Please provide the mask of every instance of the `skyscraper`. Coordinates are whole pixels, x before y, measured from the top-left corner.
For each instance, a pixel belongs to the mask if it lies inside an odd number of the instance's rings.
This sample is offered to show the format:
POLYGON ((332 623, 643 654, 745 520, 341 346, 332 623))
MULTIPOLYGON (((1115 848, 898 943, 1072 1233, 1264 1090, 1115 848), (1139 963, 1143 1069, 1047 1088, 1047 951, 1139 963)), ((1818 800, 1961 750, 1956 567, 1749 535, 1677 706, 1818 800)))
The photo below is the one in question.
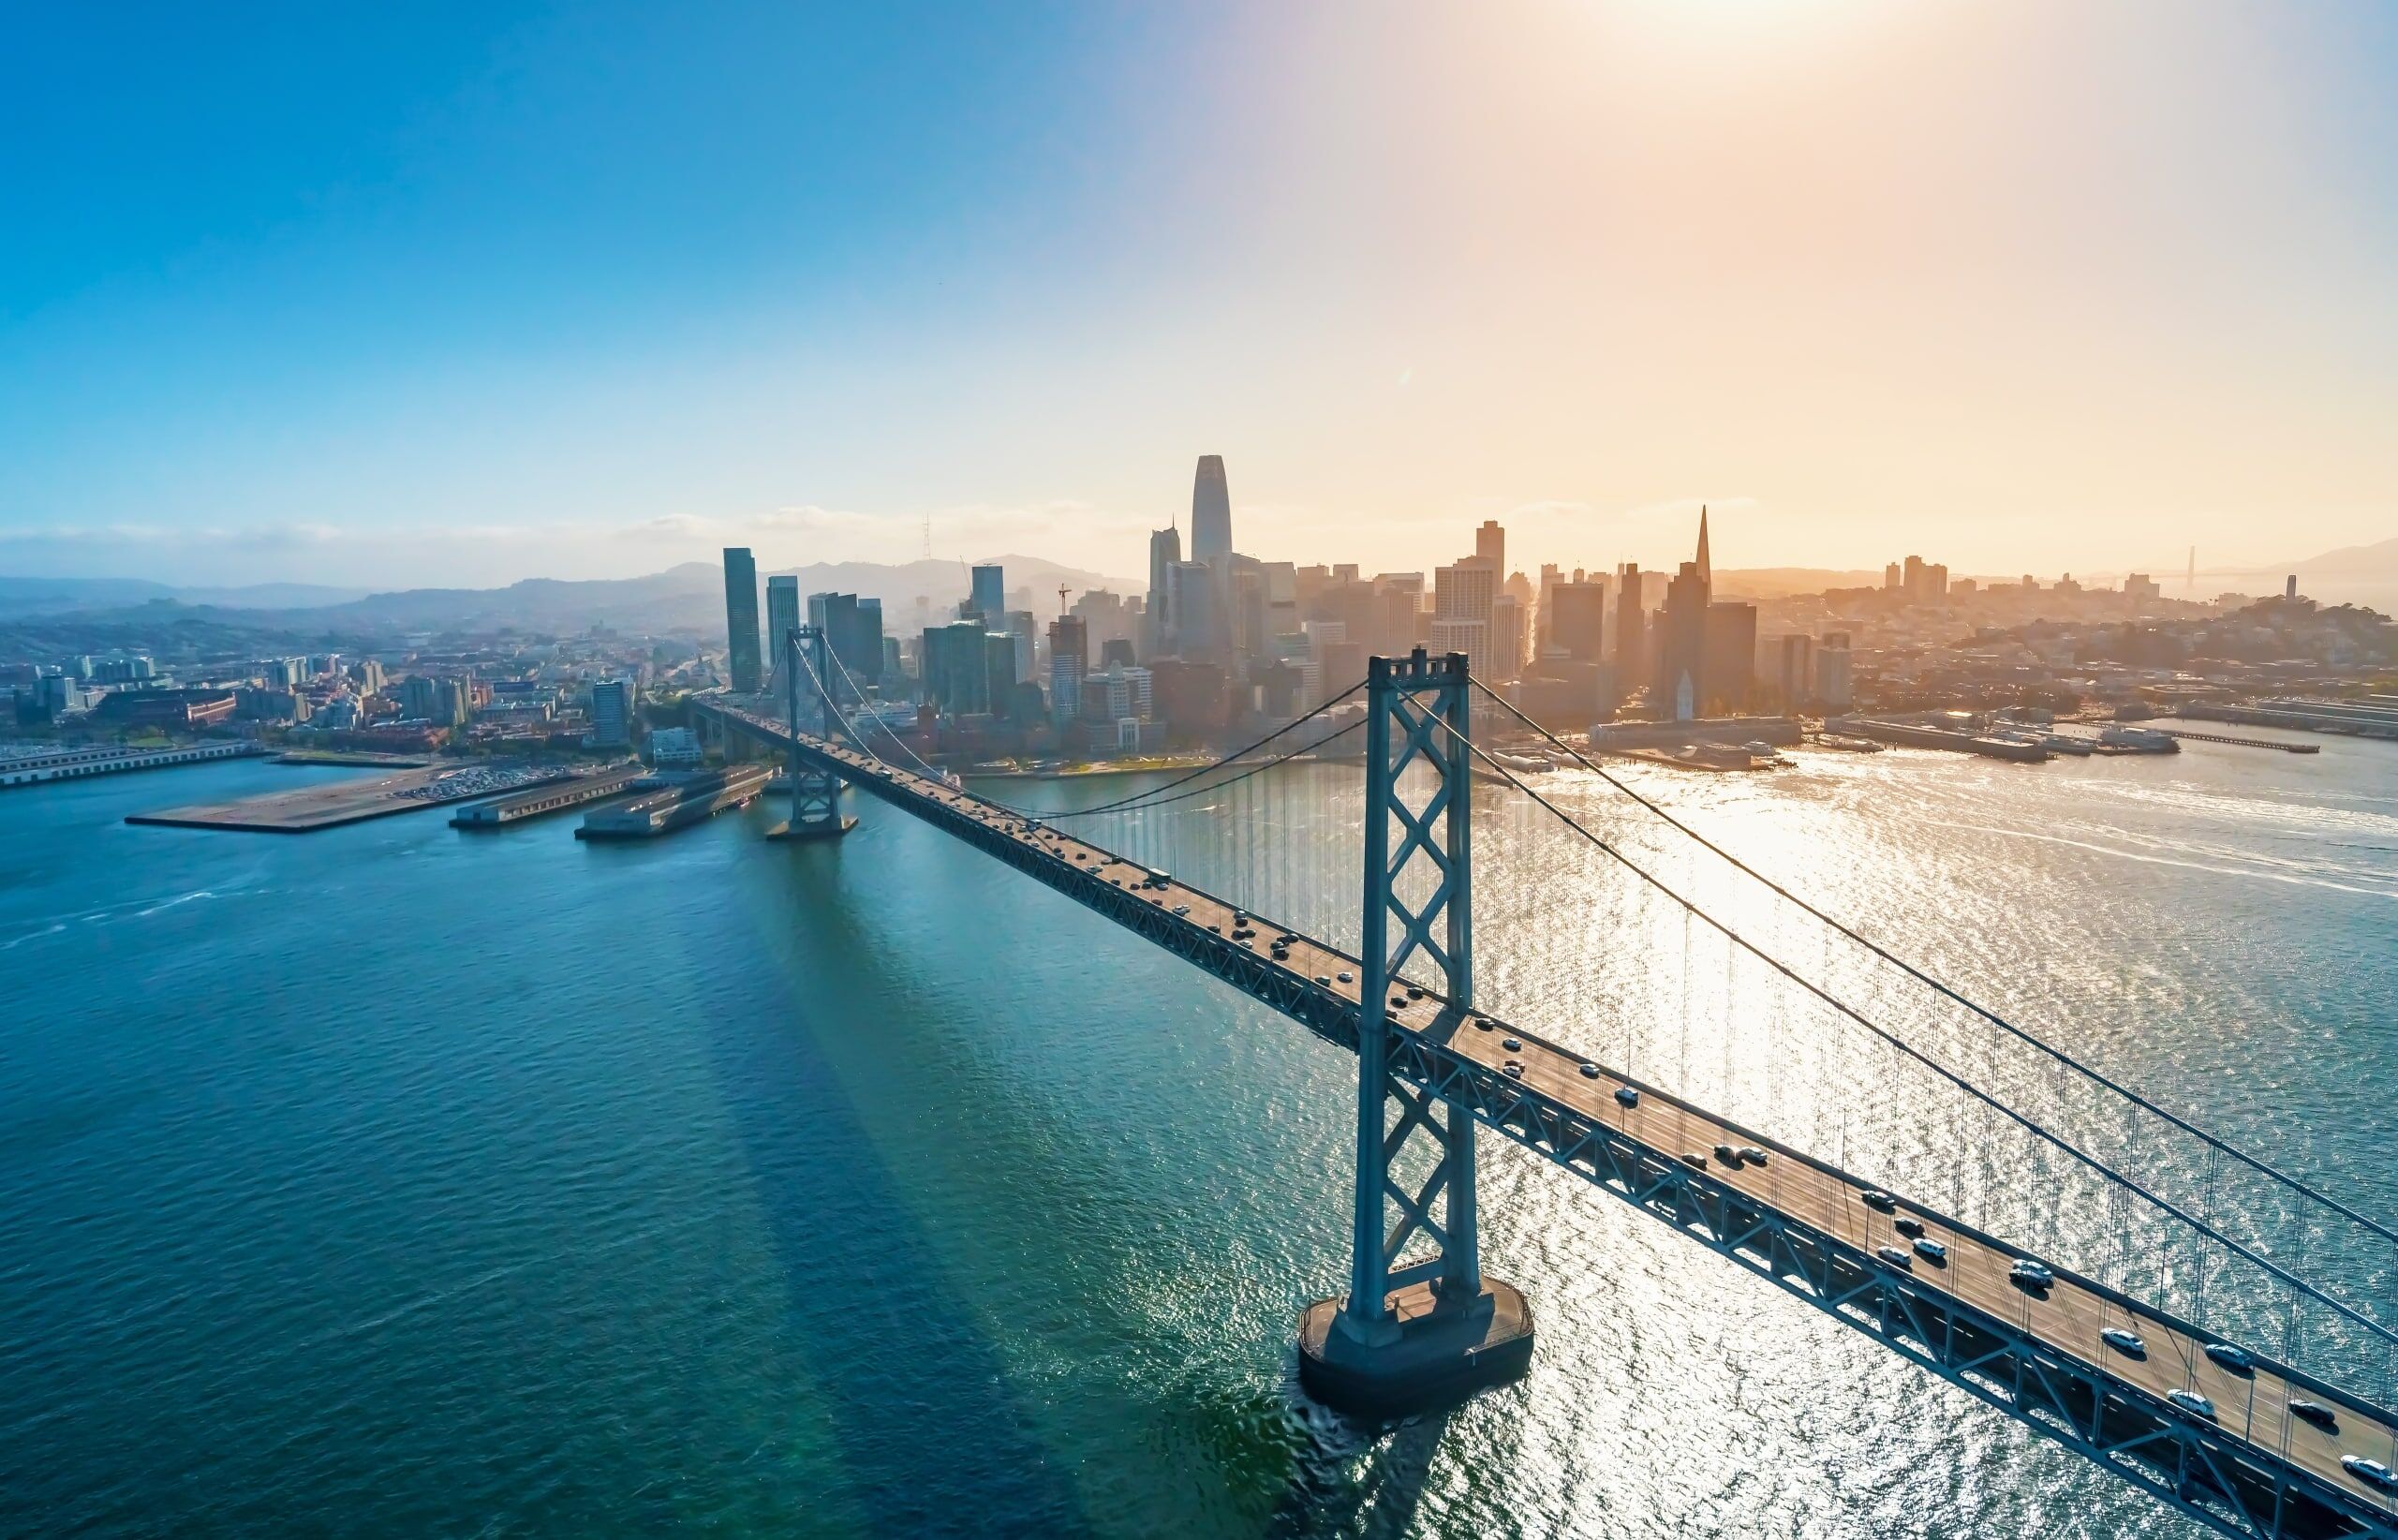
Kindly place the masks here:
POLYGON ((724 548, 723 557, 728 621, 729 651, 728 664, 733 689, 746 694, 759 691, 762 682, 757 577, 752 553, 747 548, 724 548))
MULTIPOLYGON (((629 679, 598 681, 592 686, 588 740, 595 747, 625 747, 629 745, 635 687, 629 679)), ((753 597, 751 629, 754 647, 755 623, 753 597)), ((746 564, 748 554, 745 551, 740 553, 746 564)), ((751 668, 757 667, 753 651, 751 668)))
POLYGON ((1645 645, 1646 623, 1643 602, 1643 579, 1636 563, 1624 563, 1619 567, 1615 662, 1620 695, 1627 692, 1647 676, 1645 645))
MULTIPOLYGON (((1703 509, 1696 558, 1683 564, 1668 586, 1665 608, 1661 611, 1655 677, 1655 703, 1673 720, 1685 720, 1701 714, 1707 698, 1705 672, 1706 643, 1711 591, 1706 514, 1703 509)), ((1750 612, 1750 651, 1754 651, 1754 611, 1750 612)))
POLYGON ((1476 530, 1475 559, 1486 561, 1503 575, 1505 571, 1503 528, 1494 520, 1486 520, 1476 530))
POLYGON ((1149 544, 1149 579, 1146 608, 1146 656, 1156 657, 1175 652, 1175 629, 1177 621, 1171 603, 1172 572, 1182 559, 1178 529, 1171 526, 1152 532, 1149 544))
POLYGON ((1220 455, 1202 455, 1198 461, 1192 508, 1192 560, 1206 563, 1228 584, 1233 545, 1227 481, 1223 460, 1220 455))
POLYGON ((1576 660, 1597 662, 1602 655, 1605 631, 1605 588, 1598 583, 1557 583, 1548 587, 1552 614, 1546 639, 1546 646, 1559 648, 1576 660))
POLYGON ((986 623, 995 627, 1001 624, 1005 610, 1002 567, 997 565, 979 565, 971 568, 969 607, 986 623))
POLYGON ((789 692, 782 675, 790 633, 801 624, 796 575, 772 575, 766 581, 766 618, 764 672, 778 700, 789 692))

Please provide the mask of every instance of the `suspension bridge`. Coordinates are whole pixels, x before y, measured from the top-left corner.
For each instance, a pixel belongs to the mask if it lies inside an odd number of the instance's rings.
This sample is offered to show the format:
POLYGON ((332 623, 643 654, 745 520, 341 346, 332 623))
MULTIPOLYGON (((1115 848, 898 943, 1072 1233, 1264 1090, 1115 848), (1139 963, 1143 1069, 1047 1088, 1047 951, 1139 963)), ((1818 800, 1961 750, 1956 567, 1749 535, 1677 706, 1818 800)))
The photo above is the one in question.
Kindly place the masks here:
MULTIPOLYGON (((1476 1133, 1486 1129, 1588 1181, 2219 1533, 2267 1539, 2398 1535, 2398 1336, 2387 1318, 2398 1287, 2398 1231, 2162 1106, 1872 940, 1735 856, 1482 688, 1459 655, 1372 659, 1369 679, 1225 760, 1111 803, 1039 816, 973 793, 873 717, 820 629, 801 626, 781 639, 783 696, 694 696, 703 719, 786 754, 792 779, 791 838, 836 838, 856 822, 841 810, 845 786, 961 839, 1356 1055, 1358 1070, 1348 1288, 1304 1309, 1298 1325, 1302 1385, 1322 1401, 1369 1417, 1389 1417, 1515 1379, 1529 1367, 1535 1336, 1531 1301, 1483 1268, 1476 1207, 1476 1133), (1634 1035, 1615 1065, 1478 1004, 1474 963, 1476 783, 1680 923, 1686 1014, 1694 933, 1714 936, 1730 979, 1743 970, 1770 987, 1767 1040, 1805 1054, 1838 1089, 1908 1077, 1915 1112, 1875 1148, 1851 1151, 1848 1109, 1813 1114, 1835 1160, 1809 1153, 1784 1112, 1739 1120, 1691 1097, 1688 1037, 1674 1087, 1633 1075, 1634 1035), (1354 911, 1228 867, 1214 885, 1162 869, 1137 832, 1162 808, 1223 819, 1231 790, 1295 761, 1325 758, 1362 733, 1361 886, 1354 911), (1623 794, 1683 848, 1684 865, 1598 827, 1529 784, 1473 740, 1476 718, 1512 723, 1623 794), (1758 934, 1702 891, 1701 858, 1812 928, 1813 962, 1779 922, 1758 934), (1828 964, 1834 945, 1861 956, 1878 981, 1860 990, 1828 964), (1811 1048, 1784 1035, 1799 1020, 1819 1028, 1811 1048), (1977 1162, 1986 1178, 1968 1198, 1962 1170, 1977 1162)), ((1726 1051, 1724 1098, 1744 1095, 1726 1051)))

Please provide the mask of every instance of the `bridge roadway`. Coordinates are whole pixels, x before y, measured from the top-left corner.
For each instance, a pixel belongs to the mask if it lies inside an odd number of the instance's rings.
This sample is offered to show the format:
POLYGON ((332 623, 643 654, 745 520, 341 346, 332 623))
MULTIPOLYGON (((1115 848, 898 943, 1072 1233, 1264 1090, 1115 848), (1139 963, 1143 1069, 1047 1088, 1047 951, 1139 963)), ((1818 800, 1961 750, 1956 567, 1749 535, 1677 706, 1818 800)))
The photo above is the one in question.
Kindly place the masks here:
MULTIPOLYGON (((2245 1375, 2208 1358, 2198 1328, 2053 1265, 2054 1287, 2031 1291, 2010 1282, 2009 1268, 2030 1254, 1898 1194, 1888 1214, 1863 1201, 1873 1185, 1494 1017, 1460 1010, 1413 984, 1384 1002, 1394 1073, 1469 1107, 1488 1124, 1640 1207, 1957 1384, 2228 1533, 2398 1537, 2398 1494, 2380 1493, 2342 1468, 2344 1455, 2398 1463, 2398 1416, 2257 1353, 2255 1372, 2245 1375), (1947 1251, 1945 1266, 1922 1257, 1894 1224, 1909 1216, 1947 1251), (2338 1428, 2327 1432, 2289 1414, 2293 1399, 2331 1407, 2338 1428), (2136 1333, 2147 1353, 2133 1358, 2102 1341, 2109 1325, 2136 1333), (2212 1421, 2166 1399, 2177 1388, 2206 1396, 2217 1413, 2212 1421), (1717 1146, 1765 1149, 1765 1164, 1718 1159, 1717 1146), (1903 1267, 1875 1255, 1885 1246, 1907 1253, 1903 1267)), ((1141 885, 1151 873, 1114 852, 961 789, 811 734, 793 735, 778 720, 717 694, 697 704, 1025 870, 1354 1051, 1361 1016, 1356 958, 1169 877, 1162 889, 1141 885)))

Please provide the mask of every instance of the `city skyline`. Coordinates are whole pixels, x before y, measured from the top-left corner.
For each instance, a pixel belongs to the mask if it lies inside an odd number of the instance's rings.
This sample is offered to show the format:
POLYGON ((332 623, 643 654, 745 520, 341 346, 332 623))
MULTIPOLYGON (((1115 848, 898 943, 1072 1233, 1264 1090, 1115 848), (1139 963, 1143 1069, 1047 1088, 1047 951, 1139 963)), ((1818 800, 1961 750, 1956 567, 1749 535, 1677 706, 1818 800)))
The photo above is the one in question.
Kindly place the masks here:
POLYGON ((938 555, 1068 549, 1122 573, 1185 496, 1180 466, 1194 442, 1235 462, 1256 555, 1296 561, 1372 543, 1395 568, 1431 568, 1455 524, 1501 518, 1529 560, 1568 559, 1595 544, 1663 563, 1702 501, 1759 564, 1858 568, 1936 543, 1959 571, 2146 570, 2281 563, 2398 530, 2391 196, 2393 23, 2385 10, 2337 6, 2275 21, 2155 5, 1793 8, 1708 5, 1402 15, 1151 8, 1061 29, 1003 15, 926 39, 901 18, 730 10, 667 28, 626 11, 589 27, 510 10, 238 36, 155 27, 122 40, 67 12, 36 24, 19 59, 102 62, 122 89, 86 94, 67 67, 10 80, 11 142, 46 147, 8 186, 0 299, 0 572, 424 586, 637 574, 743 543, 773 561, 918 556, 929 517, 938 555), (1398 121, 1388 100, 1439 104, 1398 121))

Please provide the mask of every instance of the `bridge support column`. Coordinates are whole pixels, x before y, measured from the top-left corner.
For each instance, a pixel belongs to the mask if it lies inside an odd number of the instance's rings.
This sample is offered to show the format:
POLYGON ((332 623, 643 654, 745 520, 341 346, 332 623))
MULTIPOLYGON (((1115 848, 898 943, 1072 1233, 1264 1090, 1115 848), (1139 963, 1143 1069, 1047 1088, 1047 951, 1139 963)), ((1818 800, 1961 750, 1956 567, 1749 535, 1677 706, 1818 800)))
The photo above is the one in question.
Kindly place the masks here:
POLYGON ((1367 794, 1352 1270, 1348 1294, 1309 1305, 1300 1321, 1300 1381, 1311 1396, 1337 1408, 1373 1418, 1399 1416, 1520 1377, 1529 1366, 1533 1341, 1530 1308, 1515 1287, 1482 1275, 1478 1254, 1473 1124, 1471 1112, 1391 1077, 1389 1066, 1398 1031, 1385 1012, 1411 962, 1438 976, 1438 992, 1451 1003, 1441 1029, 1456 1030, 1473 1004, 1470 705, 1465 656, 1428 657, 1420 649, 1405 659, 1372 659, 1368 686, 1367 794))
MULTIPOLYGON (((792 629, 778 641, 787 718, 794 733, 809 730, 829 741, 845 735, 843 720, 830 695, 828 643, 822 628, 804 625, 792 629)), ((842 783, 837 776, 810 766, 794 748, 787 760, 792 799, 792 819, 769 837, 794 840, 837 838, 854 827, 857 819, 841 815, 839 806, 842 783)))

